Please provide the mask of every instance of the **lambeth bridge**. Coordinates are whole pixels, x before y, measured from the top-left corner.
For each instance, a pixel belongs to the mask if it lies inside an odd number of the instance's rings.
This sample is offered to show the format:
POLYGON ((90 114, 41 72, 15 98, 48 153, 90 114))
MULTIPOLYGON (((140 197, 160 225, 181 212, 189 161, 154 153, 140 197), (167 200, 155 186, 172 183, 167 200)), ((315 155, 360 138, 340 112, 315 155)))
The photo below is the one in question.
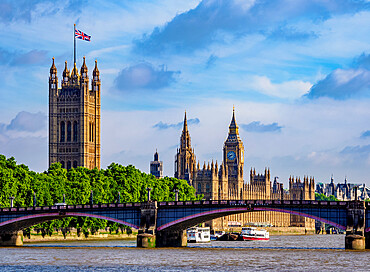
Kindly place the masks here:
POLYGON ((151 247, 186 246, 186 229, 203 222, 225 216, 247 212, 262 211, 270 211, 287 213, 311 218, 331 225, 346 231, 345 246, 349 249, 359 249, 370 248, 370 216, 369 203, 360 201, 331 201, 293 200, 204 200, 202 201, 176 201, 164 202, 150 201, 139 203, 86 204, 82 205, 61 205, 38 207, 13 207, 0 209, 0 245, 8 246, 22 245, 22 230, 45 221, 67 217, 92 217, 116 222, 138 230, 137 243, 139 247, 151 247))

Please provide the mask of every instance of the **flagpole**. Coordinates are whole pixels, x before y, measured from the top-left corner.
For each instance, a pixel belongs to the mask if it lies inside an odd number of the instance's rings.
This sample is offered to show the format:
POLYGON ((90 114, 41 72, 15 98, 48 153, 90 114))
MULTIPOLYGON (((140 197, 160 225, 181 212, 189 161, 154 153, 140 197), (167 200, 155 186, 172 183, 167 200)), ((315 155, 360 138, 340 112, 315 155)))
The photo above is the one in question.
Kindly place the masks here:
POLYGON ((74 40, 74 63, 76 63, 76 41, 75 36, 76 24, 74 24, 74 34, 73 32, 74 40))

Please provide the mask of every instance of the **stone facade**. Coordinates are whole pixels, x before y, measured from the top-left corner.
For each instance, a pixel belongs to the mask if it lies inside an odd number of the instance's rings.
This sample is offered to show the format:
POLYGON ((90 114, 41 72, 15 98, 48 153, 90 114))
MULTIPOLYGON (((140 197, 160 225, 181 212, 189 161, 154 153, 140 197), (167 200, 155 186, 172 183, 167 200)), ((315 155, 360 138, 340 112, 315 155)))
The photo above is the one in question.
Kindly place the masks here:
POLYGON ((191 146, 191 140, 190 135, 188 130, 186 113, 185 111, 184 124, 183 129, 181 137, 180 146, 177 150, 177 153, 175 159, 175 178, 186 180, 188 181, 190 185, 193 185, 192 182, 194 179, 194 173, 196 166, 196 158, 194 153, 194 149, 191 146))
POLYGON ((82 66, 79 73, 75 62, 72 72, 70 73, 67 66, 67 62, 65 62, 65 68, 62 75, 61 88, 58 88, 58 80, 57 71, 54 60, 50 69, 49 86, 49 166, 56 162, 60 162, 64 168, 68 169, 81 166, 91 169, 96 168, 100 168, 100 114, 101 100, 100 96, 101 90, 100 74, 95 60, 95 67, 92 74, 91 91, 89 85, 88 69, 86 65, 84 57, 82 66))
POLYGON ((338 200, 345 201, 349 201, 356 200, 356 195, 358 200, 363 200, 369 199, 370 192, 370 188, 363 184, 358 184, 348 183, 346 177, 344 183, 340 183, 336 184, 334 183, 334 179, 332 176, 330 183, 317 183, 316 188, 316 193, 323 194, 327 196, 331 196, 331 195, 335 196, 338 200))
MULTIPOLYGON (((199 162, 195 165, 195 155, 193 150, 190 145, 190 135, 188 129, 185 114, 184 126, 180 142, 180 147, 177 151, 175 167, 175 177, 188 180, 189 184, 193 185, 198 195, 203 193, 204 199, 211 200, 240 200, 257 199, 266 200, 297 199, 314 200, 314 181, 312 177, 309 181, 306 177, 301 185, 300 179, 290 179, 290 186, 289 191, 283 189, 283 184, 278 182, 276 177, 273 184, 271 182, 270 170, 266 168, 263 174, 258 174, 254 168, 250 170, 250 177, 249 183, 245 183, 243 175, 244 163, 244 146, 240 138, 238 128, 235 117, 235 111, 234 109, 227 137, 224 143, 223 152, 223 162, 219 166, 217 161, 205 164, 201 167, 199 162)), ((257 223, 282 227, 294 226, 305 227, 309 229, 314 229, 314 220, 283 213, 264 211, 239 214, 219 218, 207 223, 214 229, 227 229, 231 224, 243 226, 248 224, 257 223)))
POLYGON ((150 174, 154 175, 157 178, 163 178, 163 162, 161 161, 159 161, 159 155, 157 151, 156 151, 154 155, 154 160, 150 162, 150 174))

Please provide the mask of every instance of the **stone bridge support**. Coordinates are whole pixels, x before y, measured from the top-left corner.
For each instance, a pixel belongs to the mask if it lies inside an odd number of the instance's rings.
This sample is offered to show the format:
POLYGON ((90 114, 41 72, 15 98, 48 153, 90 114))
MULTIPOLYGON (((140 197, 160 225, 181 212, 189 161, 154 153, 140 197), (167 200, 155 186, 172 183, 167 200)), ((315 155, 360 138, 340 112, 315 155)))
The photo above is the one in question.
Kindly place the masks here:
POLYGON ((187 238, 185 230, 168 230, 158 231, 156 230, 157 212, 157 201, 150 201, 141 204, 141 222, 140 227, 137 238, 137 247, 149 248, 160 247, 182 247, 187 245, 187 238))
POLYGON ((156 247, 156 236, 155 229, 156 231, 157 209, 157 202, 155 201, 147 201, 149 202, 142 203, 141 206, 141 214, 140 227, 138 231, 137 240, 137 247, 152 248, 156 247))
POLYGON ((161 231, 157 232, 157 240, 156 247, 183 247, 187 246, 187 237, 186 230, 163 230, 165 231, 161 231))
POLYGON ((0 246, 22 246, 23 244, 23 231, 14 231, 12 232, 1 232, 0 235, 0 246))
MULTIPOLYGON (((365 232, 365 203, 362 201, 354 201, 350 202, 347 208, 347 224, 345 242, 345 249, 362 250, 366 249, 365 232)), ((370 241, 367 241, 368 245, 370 241)))

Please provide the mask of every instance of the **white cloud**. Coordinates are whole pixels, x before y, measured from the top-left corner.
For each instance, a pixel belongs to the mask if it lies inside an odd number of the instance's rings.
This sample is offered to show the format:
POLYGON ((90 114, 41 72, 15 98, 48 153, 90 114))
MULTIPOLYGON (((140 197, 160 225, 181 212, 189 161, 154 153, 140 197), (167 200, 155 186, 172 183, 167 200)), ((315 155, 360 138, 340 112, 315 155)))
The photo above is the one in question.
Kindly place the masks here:
POLYGON ((297 80, 283 82, 281 83, 272 83, 268 77, 264 76, 252 76, 250 80, 246 79, 244 85, 248 88, 274 97, 287 98, 293 99, 301 97, 303 94, 307 93, 312 86, 311 82, 305 82, 297 80))

